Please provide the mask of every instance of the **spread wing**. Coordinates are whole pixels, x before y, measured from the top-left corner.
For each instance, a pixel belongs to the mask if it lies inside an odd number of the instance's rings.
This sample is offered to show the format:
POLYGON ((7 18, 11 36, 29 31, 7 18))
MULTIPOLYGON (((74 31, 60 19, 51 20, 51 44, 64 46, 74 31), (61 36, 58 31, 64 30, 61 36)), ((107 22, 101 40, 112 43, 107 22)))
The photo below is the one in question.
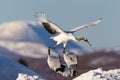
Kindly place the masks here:
POLYGON ((48 20, 44 17, 43 16, 41 17, 37 16, 40 20, 42 24, 47 31, 52 34, 59 34, 64 32, 62 29, 55 24, 48 20))
POLYGON ((100 18, 100 19, 94 22, 91 22, 91 23, 80 26, 68 31, 69 32, 75 32, 84 28, 86 28, 97 25, 99 23, 100 23, 102 18, 100 18))
POLYGON ((48 32, 52 34, 59 34, 65 32, 63 30, 53 23, 47 20, 47 22, 42 22, 43 25, 48 32))

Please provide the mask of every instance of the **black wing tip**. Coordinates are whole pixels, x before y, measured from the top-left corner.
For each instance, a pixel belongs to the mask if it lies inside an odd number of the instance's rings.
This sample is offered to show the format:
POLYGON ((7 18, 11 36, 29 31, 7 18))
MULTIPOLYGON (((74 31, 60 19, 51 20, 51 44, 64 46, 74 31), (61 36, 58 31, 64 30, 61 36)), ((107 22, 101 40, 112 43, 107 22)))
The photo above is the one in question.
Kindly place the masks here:
POLYGON ((52 34, 56 34, 58 32, 54 29, 52 29, 50 24, 46 22, 44 22, 42 23, 44 27, 48 32, 52 34))

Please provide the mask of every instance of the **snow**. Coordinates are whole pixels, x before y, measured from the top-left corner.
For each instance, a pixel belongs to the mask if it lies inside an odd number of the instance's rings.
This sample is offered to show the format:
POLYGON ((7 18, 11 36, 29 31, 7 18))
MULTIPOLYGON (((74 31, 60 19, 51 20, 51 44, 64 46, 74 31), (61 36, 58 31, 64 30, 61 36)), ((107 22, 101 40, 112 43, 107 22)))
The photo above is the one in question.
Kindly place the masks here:
MULTIPOLYGON (((0 24, 0 51, 3 51, 0 54, 12 55, 12 58, 14 54, 16 58, 17 57, 16 54, 23 56, 35 58, 47 57, 47 52, 48 46, 49 46, 53 45, 53 41, 49 40, 49 38, 51 35, 45 31, 45 29, 41 27, 41 25, 33 21, 27 21, 29 22, 23 21, 15 21, 11 22, 7 22, 2 24, 0 24)), ((107 71, 105 71, 100 68, 99 68, 95 70, 90 70, 89 72, 82 74, 78 77, 72 80, 120 80, 120 69, 111 70, 107 71)), ((68 49, 69 47, 69 51, 71 51, 75 53, 81 53, 85 51, 90 51, 90 52, 94 51, 92 49, 88 47, 89 48, 84 48, 75 44, 76 43, 70 42, 69 43, 67 46, 68 49), (78 50, 79 49, 81 50, 78 50)), ((120 51, 120 47, 115 47, 117 48, 108 48, 104 50, 107 52, 114 51, 119 53, 120 51)), ((26 77, 31 78, 35 79, 39 77, 33 75, 33 76, 26 74, 21 73, 17 76, 28 76, 26 77)), ((93 64, 98 63, 99 63, 99 61, 106 59, 104 58, 100 58, 93 62, 93 64)), ((113 57, 112 60, 115 60, 113 57)), ((8 67, 10 67, 9 65, 8 67)))
POLYGON ((31 21, 27 22, 23 21, 12 21, 14 22, 10 22, 6 23, 8 22, 1 24, 0 25, 0 32, 1 36, 0 34, 0 40, 4 40, 15 41, 32 41, 36 42, 37 40, 37 42, 41 40, 40 39, 37 33, 33 31, 33 29, 29 27, 30 25, 29 24, 36 26, 38 24, 35 24, 35 23, 31 21))
POLYGON ((33 75, 33 76, 23 73, 19 73, 17 79, 15 80, 42 80, 44 79, 40 79, 39 76, 33 75))
POLYGON ((102 70, 102 68, 98 68, 98 69, 88 71, 88 72, 82 74, 76 78, 72 79, 75 80, 120 80, 120 69, 116 69, 107 71, 102 70))
MULTIPOLYGON (((14 61, 11 59, 5 58, 7 57, 0 56, 0 80, 16 80, 16 78, 17 78, 19 73, 24 73, 30 75, 35 75, 34 78, 37 78, 38 75, 40 79, 43 80, 47 80, 39 74, 36 73, 32 70, 22 65, 15 61, 14 61)), ((21 80, 23 80, 22 78, 21 80)))
POLYGON ((7 48, 8 50, 14 52, 19 55, 27 57, 37 58, 46 57, 47 55, 47 49, 48 49, 45 45, 38 43, 24 42, 14 42, 4 41, 0 41, 0 46, 7 48))
MULTIPOLYGON (((54 41, 49 39, 52 35, 47 32, 42 26, 41 24, 34 21, 13 21, 11 22, 7 22, 0 24, 0 47, 4 48, 9 51, 19 55, 29 57, 35 58, 39 58, 43 57, 41 58, 47 57, 47 51, 48 47, 50 47, 54 45, 55 43, 54 41)), ((66 50, 70 50, 75 53, 82 54, 82 52, 88 51, 88 52, 93 49, 91 49, 89 50, 80 46, 75 43, 71 41, 70 41, 66 48, 66 50)), ((59 49, 59 45, 58 47, 60 52, 62 46, 61 45, 59 49)))
MULTIPOLYGON (((0 25, 0 45, 1 47, 6 49, 7 50, 8 48, 9 53, 12 52, 16 53, 13 55, 17 56, 15 54, 21 55, 22 56, 36 58, 47 57, 47 45, 46 47, 44 43, 42 43, 41 39, 42 38, 38 35, 41 34, 40 32, 38 34, 35 30, 36 28, 39 32, 40 30, 41 28, 41 26, 37 23, 33 21, 14 21, 12 22, 8 22, 1 24, 0 25)), ((2 52, 6 53, 5 51, 2 52)))

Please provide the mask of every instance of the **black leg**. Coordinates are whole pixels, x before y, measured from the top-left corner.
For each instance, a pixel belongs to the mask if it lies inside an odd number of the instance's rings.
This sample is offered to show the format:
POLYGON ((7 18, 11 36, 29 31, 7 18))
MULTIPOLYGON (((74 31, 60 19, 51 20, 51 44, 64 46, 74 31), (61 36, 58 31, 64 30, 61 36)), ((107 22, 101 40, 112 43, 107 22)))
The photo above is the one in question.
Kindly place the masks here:
POLYGON ((78 65, 76 63, 75 68, 76 70, 78 66, 78 65))
POLYGON ((53 75, 54 77, 55 79, 56 74, 55 70, 53 75))
POLYGON ((63 47, 63 53, 67 52, 65 51, 65 47, 63 47))

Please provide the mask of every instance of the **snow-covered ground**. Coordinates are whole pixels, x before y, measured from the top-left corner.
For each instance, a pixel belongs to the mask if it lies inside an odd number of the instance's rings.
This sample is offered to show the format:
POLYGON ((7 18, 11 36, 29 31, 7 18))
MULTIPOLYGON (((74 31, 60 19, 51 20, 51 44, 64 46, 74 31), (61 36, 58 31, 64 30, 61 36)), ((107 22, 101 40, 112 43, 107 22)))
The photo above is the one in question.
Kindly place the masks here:
POLYGON ((107 71, 102 70, 102 68, 98 68, 98 69, 88 71, 88 72, 82 74, 76 78, 72 79, 75 80, 120 80, 120 69, 116 69, 107 71))
POLYGON ((8 22, 1 24, 0 25, 0 32, 1 36, 0 34, 0 40, 9 41, 18 41, 16 42, 20 41, 24 41, 35 42, 39 42, 40 40, 40 38, 38 34, 30 27, 31 25, 35 27, 36 26, 38 25, 34 22, 32 21, 24 22, 26 21, 14 21, 12 22, 8 22))
MULTIPOLYGON (((39 78, 41 80, 47 80, 41 76, 41 75, 36 73, 32 70, 18 63, 17 62, 2 56, 0 56, 0 80, 16 80, 16 78, 17 78, 19 73, 24 73, 30 75, 35 75, 34 78, 39 78)), ((31 79, 20 79, 23 80, 33 80, 31 79)), ((20 74, 19 77, 21 76, 20 74)))
POLYGON ((33 75, 34 76, 23 73, 19 73, 17 79, 15 80, 43 80, 45 79, 40 79, 39 76, 33 75))
POLYGON ((39 43, 25 42, 18 42, 4 41, 0 41, 0 46, 1 46, 8 49, 8 50, 13 52, 19 55, 27 57, 37 58, 46 57, 47 55, 47 50, 48 48, 44 45, 39 43))

